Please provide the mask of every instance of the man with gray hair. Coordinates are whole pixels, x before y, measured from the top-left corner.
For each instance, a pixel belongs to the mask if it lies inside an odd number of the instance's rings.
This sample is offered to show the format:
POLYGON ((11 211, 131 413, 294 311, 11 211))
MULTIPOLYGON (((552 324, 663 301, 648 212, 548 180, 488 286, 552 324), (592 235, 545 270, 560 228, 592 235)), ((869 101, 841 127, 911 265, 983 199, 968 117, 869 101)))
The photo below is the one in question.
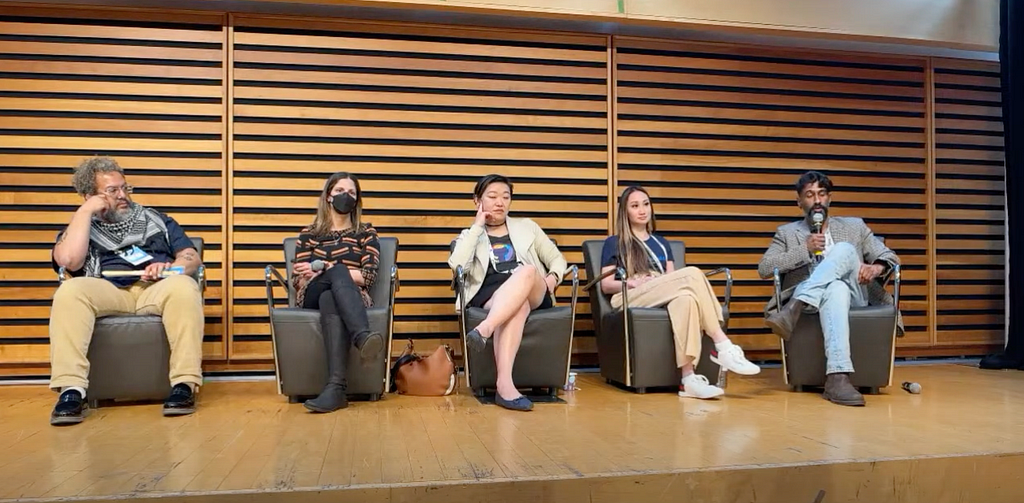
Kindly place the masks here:
POLYGON ((164 403, 163 414, 167 416, 192 414, 195 409, 195 390, 202 382, 201 364, 204 317, 200 287, 191 275, 201 266, 201 260, 191 241, 173 218, 132 201, 133 187, 126 182, 123 170, 113 158, 96 157, 84 160, 76 169, 73 178, 74 189, 85 200, 74 214, 67 228, 59 234, 51 256, 54 270, 62 268, 72 277, 62 283, 54 295, 49 328, 51 348, 51 388, 61 393, 51 416, 51 425, 77 424, 84 419, 90 362, 87 357, 95 320, 99 317, 117 314, 158 315, 162 317, 170 348, 170 383, 173 391, 164 403))

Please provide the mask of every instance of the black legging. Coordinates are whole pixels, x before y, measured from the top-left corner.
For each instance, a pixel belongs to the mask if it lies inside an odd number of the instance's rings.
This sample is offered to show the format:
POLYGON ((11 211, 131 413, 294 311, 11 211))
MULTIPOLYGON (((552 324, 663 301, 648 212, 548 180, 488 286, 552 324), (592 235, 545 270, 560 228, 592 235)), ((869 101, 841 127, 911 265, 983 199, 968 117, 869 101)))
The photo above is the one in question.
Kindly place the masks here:
POLYGON ((321 315, 330 314, 338 314, 348 332, 353 338, 370 332, 368 319, 361 292, 359 288, 352 279, 348 268, 342 265, 337 265, 322 273, 308 285, 302 307, 308 309, 320 309, 321 315))

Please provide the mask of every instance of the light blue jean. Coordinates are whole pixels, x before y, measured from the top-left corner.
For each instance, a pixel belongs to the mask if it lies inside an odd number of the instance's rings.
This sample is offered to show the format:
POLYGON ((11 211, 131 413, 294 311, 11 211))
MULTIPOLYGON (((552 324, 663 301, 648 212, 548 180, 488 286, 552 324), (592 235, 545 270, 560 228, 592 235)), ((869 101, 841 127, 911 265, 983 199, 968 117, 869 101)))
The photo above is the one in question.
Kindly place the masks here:
POLYGON ((862 264, 861 259, 855 247, 851 243, 841 242, 835 244, 824 259, 814 267, 810 276, 795 288, 793 297, 818 311, 824 337, 824 346, 827 363, 826 374, 854 372, 850 349, 849 313, 851 306, 863 307, 868 305, 866 286, 858 283, 859 270, 862 264))

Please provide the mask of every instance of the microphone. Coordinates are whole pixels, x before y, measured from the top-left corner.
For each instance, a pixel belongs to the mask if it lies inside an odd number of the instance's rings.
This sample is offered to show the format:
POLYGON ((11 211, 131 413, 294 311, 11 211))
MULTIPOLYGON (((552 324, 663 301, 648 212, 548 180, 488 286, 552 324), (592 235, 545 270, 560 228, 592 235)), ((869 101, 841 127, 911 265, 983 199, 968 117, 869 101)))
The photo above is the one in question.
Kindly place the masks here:
POLYGON ((317 272, 322 271, 325 267, 325 262, 322 260, 319 259, 315 260, 310 263, 311 269, 313 271, 317 272))
POLYGON ((922 389, 921 385, 915 382, 903 382, 901 388, 911 394, 919 394, 922 389))
MULTIPOLYGON (((140 277, 146 274, 144 270, 114 270, 110 271, 102 271, 101 276, 109 278, 134 277, 140 277)), ((163 270, 160 275, 163 278, 169 277, 175 275, 183 274, 184 268, 180 266, 175 266, 163 270)))
MULTIPOLYGON (((819 211, 815 211, 812 215, 812 222, 815 234, 821 234, 822 228, 824 221, 825 217, 823 212, 819 211)), ((814 253, 816 261, 821 261, 823 254, 822 250, 816 250, 814 253)))

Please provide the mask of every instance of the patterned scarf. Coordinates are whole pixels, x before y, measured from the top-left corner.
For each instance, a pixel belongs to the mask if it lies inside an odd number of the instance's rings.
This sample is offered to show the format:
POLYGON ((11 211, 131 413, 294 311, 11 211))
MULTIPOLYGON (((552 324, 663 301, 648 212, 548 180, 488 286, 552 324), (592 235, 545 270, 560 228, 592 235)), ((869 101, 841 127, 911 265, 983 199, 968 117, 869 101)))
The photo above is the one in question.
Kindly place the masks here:
POLYGON ((166 225, 159 213, 153 209, 145 207, 133 202, 125 219, 117 222, 109 222, 93 219, 90 231, 90 243, 84 269, 86 276, 99 277, 101 272, 100 258, 103 252, 114 252, 134 245, 141 248, 149 238, 159 233, 167 234, 166 225))

